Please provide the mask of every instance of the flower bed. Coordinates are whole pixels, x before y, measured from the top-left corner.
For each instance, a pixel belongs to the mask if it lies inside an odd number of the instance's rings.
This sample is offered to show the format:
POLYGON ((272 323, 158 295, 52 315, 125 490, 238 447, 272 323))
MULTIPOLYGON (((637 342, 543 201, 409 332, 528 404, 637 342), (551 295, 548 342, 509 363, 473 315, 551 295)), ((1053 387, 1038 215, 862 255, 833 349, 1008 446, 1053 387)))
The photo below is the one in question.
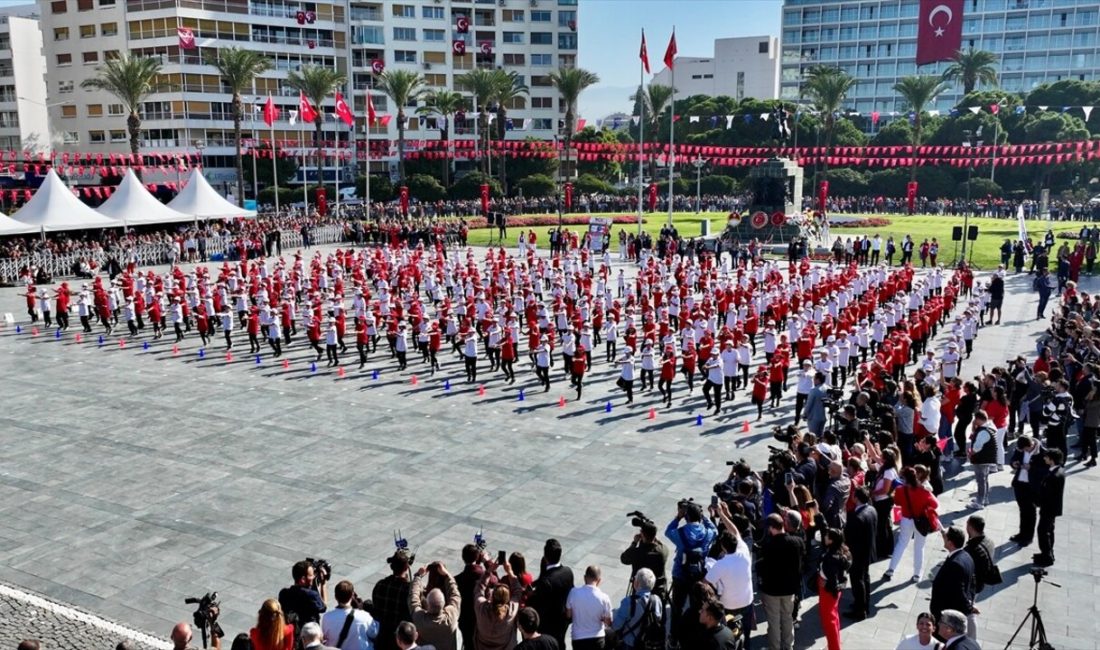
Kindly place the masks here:
MULTIPOLYGON (((508 228, 525 228, 549 226, 558 226, 559 218, 555 213, 546 215, 530 215, 508 216, 507 223, 508 228)), ((581 215, 564 216, 560 222, 564 225, 588 225, 590 217, 581 215)), ((484 217, 476 217, 465 220, 470 229, 480 229, 489 227, 484 217)), ((637 215, 619 215, 612 218, 613 224, 637 224, 637 215)))
POLYGON ((889 226, 893 223, 890 219, 879 217, 862 218, 847 220, 840 222, 834 222, 830 221, 830 227, 841 229, 866 228, 872 228, 889 226))

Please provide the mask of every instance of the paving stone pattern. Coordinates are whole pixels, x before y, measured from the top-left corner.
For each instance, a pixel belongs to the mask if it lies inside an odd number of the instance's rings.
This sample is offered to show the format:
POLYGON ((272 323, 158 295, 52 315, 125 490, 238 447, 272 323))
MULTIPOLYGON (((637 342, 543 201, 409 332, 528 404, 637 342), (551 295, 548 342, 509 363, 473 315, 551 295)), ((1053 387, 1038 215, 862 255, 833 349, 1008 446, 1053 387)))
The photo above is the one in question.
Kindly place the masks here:
MULTIPOLYGON (((646 419, 658 395, 642 395, 629 407, 614 388, 616 373, 598 355, 582 401, 576 403, 558 364, 551 392, 541 393, 524 358, 515 387, 484 372, 485 396, 463 381, 462 363, 450 355, 434 378, 413 354, 403 374, 381 349, 361 372, 350 362, 344 379, 322 364, 311 373, 312 354, 299 341, 290 347, 286 370, 264 350, 259 364, 238 348, 230 363, 218 343, 200 360, 197 335, 186 339, 175 357, 170 336, 143 349, 140 338, 120 349, 117 334, 97 345, 99 332, 76 344, 73 329, 58 340, 47 330, 35 337, 0 325, 0 580, 165 638, 173 622, 191 618, 183 599, 217 589, 222 598, 223 624, 230 636, 253 625, 258 604, 290 582, 290 564, 307 556, 330 559, 337 578, 353 579, 363 594, 381 577, 398 528, 424 560, 442 558, 457 572, 460 547, 482 528, 491 549, 522 550, 535 567, 545 538, 562 539, 567 563, 579 569, 591 563, 604 567, 604 588, 616 602, 624 593, 630 570, 617 561, 634 532, 625 513, 640 508, 664 526, 682 496, 708 500, 711 485, 726 474, 725 461, 741 457, 763 467, 772 425, 791 421, 793 389, 778 411, 757 422, 743 393, 719 416, 694 424, 704 405, 698 392, 689 399, 679 378, 674 406, 646 419)), ((1058 648, 1091 648, 1100 636, 1097 517, 1097 474, 1070 464, 1065 516, 1058 521, 1058 563, 1049 575, 1062 589, 1042 585, 1040 602, 1052 641, 1058 648)), ((1027 572, 1031 552, 1006 542, 1017 522, 1007 471, 991 476, 993 506, 984 511, 1006 583, 979 597, 982 646, 1002 647, 1031 602, 1033 583, 1027 572)), ((879 583, 885 563, 871 567, 878 615, 843 629, 845 648, 892 648, 928 605, 930 578, 945 554, 937 538, 929 538, 923 581, 879 583)), ((967 377, 1018 352, 1030 353, 1045 321, 1036 322, 1029 278, 1009 276, 1004 324, 980 330, 974 357, 963 366, 967 377)), ((973 482, 969 469, 949 473, 945 521, 963 523, 973 482)), ((798 647, 823 647, 813 596, 804 600, 798 647)), ((17 626, 39 634, 34 614, 0 611, 0 634, 17 626)), ((0 312, 12 311, 22 327, 28 326, 22 300, 13 289, 0 289, 0 312)), ((76 634, 60 623, 44 627, 54 635, 76 634)), ((89 635, 81 645, 48 647, 109 647, 89 635)), ((904 577, 911 566, 908 556, 898 572, 904 577)), ((1100 284, 1087 278, 1085 291, 1100 284)))

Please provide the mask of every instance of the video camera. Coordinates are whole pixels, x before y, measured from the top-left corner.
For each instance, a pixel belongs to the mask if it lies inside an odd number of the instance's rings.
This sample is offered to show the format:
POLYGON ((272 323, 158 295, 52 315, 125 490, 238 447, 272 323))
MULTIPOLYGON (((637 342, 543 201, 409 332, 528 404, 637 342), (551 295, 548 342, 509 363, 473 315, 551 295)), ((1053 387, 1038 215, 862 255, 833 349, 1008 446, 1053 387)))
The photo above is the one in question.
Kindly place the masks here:
POLYGON ((310 558, 307 557, 305 561, 313 566, 315 574, 312 587, 319 590, 320 585, 328 583, 331 578, 332 572, 332 568, 330 564, 327 560, 310 558))
POLYGON ((641 511, 633 511, 626 514, 626 516, 631 517, 631 525, 635 527, 640 528, 647 526, 651 526, 655 527, 655 523, 641 511))
POLYGON ((410 551, 408 542, 403 536, 400 530, 396 530, 394 534, 395 554, 386 560, 391 563, 396 558, 400 555, 404 555, 407 559, 407 563, 411 568, 415 563, 416 554, 415 550, 410 551))
POLYGON ((217 621, 219 604, 217 592, 208 592, 201 598, 185 598, 185 604, 197 604, 198 606, 193 614, 194 625, 200 630, 204 649, 208 646, 208 640, 215 637, 222 638, 226 635, 217 621))
POLYGON ((822 401, 826 408, 832 411, 838 410, 842 404, 843 400, 844 392, 843 388, 829 388, 825 390, 826 395, 822 401))

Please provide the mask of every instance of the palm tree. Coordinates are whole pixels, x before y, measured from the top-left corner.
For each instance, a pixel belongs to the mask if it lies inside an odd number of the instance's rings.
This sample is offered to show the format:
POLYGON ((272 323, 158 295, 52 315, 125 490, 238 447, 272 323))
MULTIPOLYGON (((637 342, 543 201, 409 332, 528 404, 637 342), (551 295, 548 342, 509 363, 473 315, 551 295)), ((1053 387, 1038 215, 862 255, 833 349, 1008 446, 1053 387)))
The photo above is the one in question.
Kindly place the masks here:
POLYGON ((437 115, 442 118, 441 139, 444 143, 443 170, 442 178, 444 187, 449 187, 450 158, 445 154, 449 153, 449 146, 450 116, 462 109, 465 104, 465 98, 458 92, 443 89, 426 92, 424 96, 424 105, 420 107, 416 111, 418 115, 437 115))
POLYGON ((840 69, 824 66, 816 66, 808 72, 807 77, 803 85, 803 92, 814 102, 815 106, 824 116, 825 128, 824 170, 827 174, 829 150, 834 131, 837 112, 841 109, 849 91, 855 84, 855 79, 840 69))
MULTIPOLYGON (((669 86, 651 83, 648 87, 639 86, 638 90, 630 99, 643 106, 646 114, 646 122, 644 127, 655 141, 659 125, 659 119, 665 108, 673 98, 676 89, 669 86)), ((650 177, 656 177, 656 158, 651 158, 650 163, 650 177)))
POLYGON ((479 133, 478 139, 485 143, 479 147, 487 153, 483 158, 483 167, 487 174, 488 168, 488 157, 487 152, 489 139, 488 116, 488 105, 492 102, 497 90, 497 79, 493 70, 478 68, 456 78, 456 85, 474 96, 473 111, 479 114, 477 118, 479 133))
MULTIPOLYGON (((529 88, 523 81, 522 77, 513 71, 493 70, 496 87, 494 97, 497 104, 496 119, 498 140, 505 141, 507 130, 507 107, 521 97, 529 93, 529 88)), ((501 185, 506 195, 508 191, 506 168, 506 155, 502 153, 500 159, 499 169, 501 185)))
POLYGON ((959 50, 952 59, 952 64, 943 72, 942 81, 962 81, 965 96, 973 92, 978 84, 997 85, 997 74, 995 66, 998 62, 997 55, 992 52, 983 50, 975 50, 971 48, 965 51, 959 50))
POLYGON ((315 145, 320 146, 324 121, 324 113, 321 107, 325 100, 346 84, 346 75, 335 70, 325 67, 309 65, 302 67, 300 71, 291 71, 287 78, 287 86, 304 94, 316 110, 315 125, 315 145))
POLYGON ((913 154, 910 180, 915 182, 916 176, 918 149, 921 143, 922 115, 928 105, 933 103, 939 95, 946 91, 948 87, 941 77, 928 75, 926 76, 910 76, 902 78, 894 85, 893 90, 898 93, 914 115, 913 128, 913 154))
MULTIPOLYGON (((558 70, 552 71, 549 75, 551 83, 558 91, 565 106, 565 131, 564 135, 565 159, 567 164, 569 160, 569 150, 575 124, 577 104, 580 94, 589 87, 599 82, 599 77, 594 73, 583 68, 569 67, 563 67, 558 70)), ((563 166, 562 173, 567 170, 563 166)))
POLYGON ((258 51, 231 47, 218 51, 215 56, 209 56, 205 62, 219 70, 224 87, 228 89, 232 96, 232 110, 236 151, 236 167, 237 195, 242 206, 244 199, 243 163, 241 153, 241 124, 244 115, 242 93, 253 86, 255 77, 270 69, 272 65, 270 59, 258 51))
POLYGON ((82 88, 105 91, 118 98, 128 113, 127 126, 130 138, 131 154, 138 154, 140 150, 141 117, 140 110, 142 105, 150 95, 161 89, 158 79, 162 65, 159 58, 137 57, 126 52, 116 57, 108 60, 96 70, 96 76, 85 80, 81 84, 82 88))
POLYGON ((404 143, 406 114, 405 109, 408 104, 419 99, 426 89, 426 81, 420 73, 407 70, 393 69, 384 72, 379 78, 376 88, 386 94, 396 107, 396 114, 398 134, 399 176, 401 180, 405 181, 404 143))

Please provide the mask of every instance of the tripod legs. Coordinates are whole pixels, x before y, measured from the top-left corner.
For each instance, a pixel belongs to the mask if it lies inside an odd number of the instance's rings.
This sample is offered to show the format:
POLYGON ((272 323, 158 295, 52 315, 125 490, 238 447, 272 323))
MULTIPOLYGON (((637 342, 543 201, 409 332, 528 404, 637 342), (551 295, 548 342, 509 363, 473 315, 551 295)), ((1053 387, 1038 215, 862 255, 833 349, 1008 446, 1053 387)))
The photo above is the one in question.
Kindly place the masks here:
POLYGON ((1037 606, 1033 605, 1029 609, 1027 614, 1021 622, 1005 647, 1005 650, 1009 650, 1017 637, 1029 620, 1031 621, 1030 636, 1028 646, 1029 650, 1054 650, 1054 648, 1047 640, 1044 623, 1043 623, 1040 612, 1037 606))

